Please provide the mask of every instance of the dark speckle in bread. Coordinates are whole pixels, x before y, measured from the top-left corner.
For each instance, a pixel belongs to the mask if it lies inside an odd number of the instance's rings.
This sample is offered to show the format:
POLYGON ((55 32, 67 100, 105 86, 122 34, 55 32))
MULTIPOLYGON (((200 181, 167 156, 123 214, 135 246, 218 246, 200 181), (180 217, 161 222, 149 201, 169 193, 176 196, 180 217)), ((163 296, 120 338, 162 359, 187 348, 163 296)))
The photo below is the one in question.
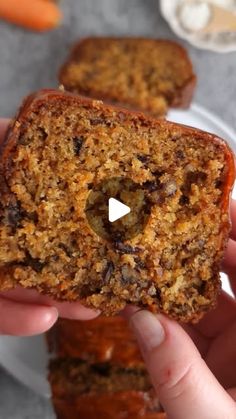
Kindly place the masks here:
MULTIPOLYGON (((0 151, 0 175, 2 180, 0 188, 0 289, 11 287, 17 284, 35 289, 60 300, 81 300, 85 305, 99 309, 107 315, 116 313, 129 303, 164 313, 181 321, 196 321, 208 310, 215 305, 220 285, 219 270, 230 228, 228 207, 230 191, 234 180, 234 156, 224 141, 214 135, 165 121, 155 120, 140 114, 105 105, 100 102, 57 91, 43 91, 27 99, 14 122, 0 151), (148 204, 148 219, 143 230, 130 239, 124 240, 119 235, 108 241, 99 236, 91 229, 85 214, 86 201, 91 191, 105 179, 111 179, 111 188, 114 176, 129 178, 140 187, 139 196, 131 187, 129 197, 132 209, 138 205, 137 198, 142 195, 148 204)), ((95 221, 99 223, 99 215, 95 212, 95 221)), ((121 226, 125 227, 125 221, 120 220, 121 226)))

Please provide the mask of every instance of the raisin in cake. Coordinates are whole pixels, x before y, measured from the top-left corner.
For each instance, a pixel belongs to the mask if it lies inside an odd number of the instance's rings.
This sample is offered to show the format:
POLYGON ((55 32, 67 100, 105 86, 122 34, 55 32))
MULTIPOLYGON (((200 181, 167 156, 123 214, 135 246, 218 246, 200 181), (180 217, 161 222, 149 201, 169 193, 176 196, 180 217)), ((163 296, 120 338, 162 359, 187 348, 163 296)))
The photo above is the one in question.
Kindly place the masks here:
POLYGON ((87 306, 99 309, 106 315, 118 313, 128 303, 163 313, 182 321, 196 321, 207 311, 215 305, 220 286, 219 271, 230 229, 228 204, 234 178, 234 160, 232 152, 224 141, 215 135, 165 121, 152 119, 144 115, 105 105, 100 102, 57 91, 43 91, 27 98, 0 149, 0 290, 8 289, 16 285, 35 289, 60 300, 80 301, 87 306), (108 179, 111 195, 117 186, 113 176, 130 180, 131 186, 126 195, 129 205, 134 211, 117 221, 121 232, 112 230, 116 223, 106 223, 94 206, 93 218, 101 234, 97 234, 89 223, 86 214, 86 205, 91 193, 96 190, 98 184, 108 179), (148 215, 142 231, 128 239, 126 232, 136 215, 135 207, 139 207, 141 197, 148 215), (107 239, 104 233, 110 229, 111 234, 107 239))
POLYGON ((174 41, 136 38, 101 38, 91 37, 78 42, 74 47, 67 62, 63 66, 60 72, 59 79, 67 90, 98 99, 149 112, 157 116, 165 115, 168 108, 173 107, 185 108, 189 106, 193 95, 196 82, 196 77, 193 71, 192 65, 185 49, 174 41))

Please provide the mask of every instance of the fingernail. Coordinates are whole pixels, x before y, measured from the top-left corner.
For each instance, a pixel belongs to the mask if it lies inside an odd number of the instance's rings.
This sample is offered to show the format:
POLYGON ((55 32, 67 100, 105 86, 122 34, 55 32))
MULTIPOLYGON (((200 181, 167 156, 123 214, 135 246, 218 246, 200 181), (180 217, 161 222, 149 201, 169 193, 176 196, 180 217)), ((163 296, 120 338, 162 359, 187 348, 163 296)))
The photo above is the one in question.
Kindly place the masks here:
POLYGON ((131 326, 133 329, 140 344, 142 352, 145 353, 152 351, 155 348, 161 345, 165 339, 165 332, 163 327, 161 323, 156 316, 149 312, 144 310, 142 310, 137 312, 131 317, 130 322, 131 326))
POLYGON ((45 323, 51 324, 52 325, 57 321, 59 314, 57 308, 53 307, 49 307, 51 308, 47 308, 47 312, 45 314, 45 323))

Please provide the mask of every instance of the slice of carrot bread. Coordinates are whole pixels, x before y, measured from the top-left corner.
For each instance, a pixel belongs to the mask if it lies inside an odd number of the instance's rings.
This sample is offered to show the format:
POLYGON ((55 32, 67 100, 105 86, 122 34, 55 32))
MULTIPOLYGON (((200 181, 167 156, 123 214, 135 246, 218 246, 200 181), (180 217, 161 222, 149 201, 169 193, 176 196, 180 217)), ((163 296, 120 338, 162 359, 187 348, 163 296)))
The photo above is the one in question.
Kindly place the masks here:
POLYGON ((165 313, 182 321, 195 321, 215 304, 220 285, 219 271, 230 228, 228 206, 230 193, 234 179, 234 162, 232 153, 224 141, 214 135, 166 121, 151 119, 141 114, 103 105, 103 103, 56 91, 43 91, 27 99, 19 113, 0 149, 0 289, 7 289, 17 284, 35 289, 62 300, 81 300, 85 305, 99 309, 107 315, 116 313, 129 303, 165 313), (106 205, 109 195, 123 202, 132 209, 130 213, 114 222, 109 222, 106 205), (145 218, 141 228, 133 228, 145 218))
POLYGON ((184 108, 189 106, 195 89, 196 77, 193 71, 191 62, 185 49, 177 43, 166 40, 145 39, 139 38, 101 38, 91 37, 78 42, 73 48, 68 60, 61 70, 59 77, 60 81, 67 90, 87 96, 122 105, 131 108, 149 112, 159 117, 166 114, 168 107, 177 107, 184 108))
POLYGON ((149 419, 160 419, 166 417, 164 413, 160 413, 161 407, 151 385, 147 372, 143 369, 119 368, 108 363, 103 363, 91 365, 78 359, 56 359, 50 362, 49 373, 49 380, 52 391, 52 400, 58 419, 84 419, 114 419, 129 418, 136 419, 140 418, 149 419))
POLYGON ((121 316, 105 317, 101 316, 95 319, 87 321, 80 321, 63 319, 59 319, 52 329, 48 332, 47 337, 50 349, 57 357, 77 357, 90 363, 109 362, 116 365, 126 367, 133 367, 143 365, 143 361, 135 338, 126 321, 121 316))

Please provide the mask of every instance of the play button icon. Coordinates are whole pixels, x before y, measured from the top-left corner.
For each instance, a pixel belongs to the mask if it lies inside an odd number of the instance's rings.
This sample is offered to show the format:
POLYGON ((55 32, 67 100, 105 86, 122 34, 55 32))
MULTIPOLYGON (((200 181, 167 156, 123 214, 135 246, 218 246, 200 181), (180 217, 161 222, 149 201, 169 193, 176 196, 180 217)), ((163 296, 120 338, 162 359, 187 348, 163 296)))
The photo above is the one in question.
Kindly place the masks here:
POLYGON ((91 190, 88 196, 86 204, 85 213, 89 224, 93 231, 99 236, 109 241, 118 241, 130 239, 143 231, 149 217, 151 205, 144 186, 139 184, 128 178, 122 177, 112 177, 92 185, 91 190))
POLYGON ((121 202, 113 198, 110 198, 109 201, 109 209, 108 211, 109 215, 108 217, 110 222, 114 222, 121 218, 130 213, 130 207, 129 207, 121 202))

